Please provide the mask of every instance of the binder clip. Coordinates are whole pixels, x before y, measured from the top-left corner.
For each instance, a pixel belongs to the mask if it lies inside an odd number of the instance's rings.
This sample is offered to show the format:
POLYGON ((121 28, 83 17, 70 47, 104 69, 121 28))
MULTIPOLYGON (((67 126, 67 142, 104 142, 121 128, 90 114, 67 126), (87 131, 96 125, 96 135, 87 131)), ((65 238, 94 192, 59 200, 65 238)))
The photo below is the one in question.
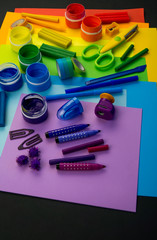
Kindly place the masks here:
POLYGON ((113 96, 110 94, 106 93, 102 93, 100 96, 100 100, 98 104, 96 105, 95 110, 95 115, 100 118, 108 120, 114 119, 113 118, 115 110, 114 106, 113 105, 114 101, 115 101, 113 96))
POLYGON ((66 103, 57 111, 57 115, 58 119, 62 120, 66 120, 71 119, 79 115, 84 111, 82 105, 79 100, 75 97, 71 99, 66 103))

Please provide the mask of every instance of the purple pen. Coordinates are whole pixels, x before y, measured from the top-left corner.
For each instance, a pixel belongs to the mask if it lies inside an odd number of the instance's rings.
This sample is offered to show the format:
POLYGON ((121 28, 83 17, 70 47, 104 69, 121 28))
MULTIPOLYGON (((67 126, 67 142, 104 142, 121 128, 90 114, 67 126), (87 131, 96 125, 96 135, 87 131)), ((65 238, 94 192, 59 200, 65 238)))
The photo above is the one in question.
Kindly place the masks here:
POLYGON ((106 167, 105 165, 93 163, 60 163, 56 165, 56 169, 59 170, 64 170, 69 171, 67 170, 75 171, 94 170, 98 170, 106 167))

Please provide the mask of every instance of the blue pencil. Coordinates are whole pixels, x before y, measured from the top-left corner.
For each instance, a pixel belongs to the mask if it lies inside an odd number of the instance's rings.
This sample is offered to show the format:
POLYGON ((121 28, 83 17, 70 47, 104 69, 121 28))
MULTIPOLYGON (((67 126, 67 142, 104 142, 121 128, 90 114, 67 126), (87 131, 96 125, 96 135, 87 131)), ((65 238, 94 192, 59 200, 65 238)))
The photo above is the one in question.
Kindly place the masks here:
POLYGON ((135 73, 143 72, 145 70, 146 66, 147 65, 141 65, 141 66, 128 70, 112 74, 105 76, 99 78, 93 79, 90 80, 85 82, 86 85, 89 85, 101 82, 112 79, 123 76, 135 73))
POLYGON ((110 94, 116 93, 120 93, 122 92, 122 88, 118 87, 114 87, 116 88, 108 88, 93 90, 86 91, 74 93, 64 94, 50 95, 46 96, 46 100, 49 101, 60 99, 63 99, 77 97, 81 97, 88 96, 99 95, 104 92, 107 93, 112 93, 110 94))
POLYGON ((137 81, 138 80, 138 76, 137 75, 135 76, 124 78, 118 79, 105 81, 105 82, 94 84, 80 87, 68 89, 65 90, 66 93, 73 93, 87 90, 94 89, 107 86, 113 85, 126 83, 134 81, 137 81))

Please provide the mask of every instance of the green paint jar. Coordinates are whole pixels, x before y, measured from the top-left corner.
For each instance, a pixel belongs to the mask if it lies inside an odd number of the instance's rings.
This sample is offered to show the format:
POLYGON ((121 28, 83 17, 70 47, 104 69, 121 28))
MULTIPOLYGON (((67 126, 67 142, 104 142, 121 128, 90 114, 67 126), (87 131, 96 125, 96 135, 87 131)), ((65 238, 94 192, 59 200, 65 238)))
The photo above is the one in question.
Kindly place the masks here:
POLYGON ((22 70, 25 72, 28 66, 33 63, 41 62, 42 56, 40 51, 36 45, 30 44, 28 44, 20 48, 18 56, 19 62, 22 70))

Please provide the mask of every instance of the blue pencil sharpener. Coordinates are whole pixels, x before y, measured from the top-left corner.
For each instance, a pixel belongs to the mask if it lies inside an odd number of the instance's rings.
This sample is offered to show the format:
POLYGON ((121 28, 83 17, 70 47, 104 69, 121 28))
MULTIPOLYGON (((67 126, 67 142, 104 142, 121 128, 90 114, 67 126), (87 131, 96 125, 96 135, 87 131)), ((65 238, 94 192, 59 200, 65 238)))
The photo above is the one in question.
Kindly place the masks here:
POLYGON ((62 120, 66 120, 71 119, 78 116, 78 115, 82 114, 83 110, 84 112, 82 105, 79 100, 75 97, 71 99, 66 103, 57 111, 57 115, 58 119, 62 120))

